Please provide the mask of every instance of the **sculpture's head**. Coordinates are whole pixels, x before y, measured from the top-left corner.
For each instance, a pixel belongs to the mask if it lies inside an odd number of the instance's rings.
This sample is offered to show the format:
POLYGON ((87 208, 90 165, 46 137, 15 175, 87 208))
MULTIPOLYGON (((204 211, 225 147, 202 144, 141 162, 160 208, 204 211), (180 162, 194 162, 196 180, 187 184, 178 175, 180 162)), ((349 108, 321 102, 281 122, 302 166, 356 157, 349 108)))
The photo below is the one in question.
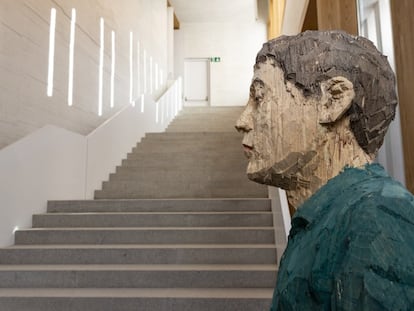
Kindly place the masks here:
POLYGON ((395 78, 385 56, 380 53, 371 42, 364 38, 351 36, 343 32, 333 31, 322 32, 316 31, 308 31, 296 36, 283 36, 265 43, 257 55, 253 78, 250 89, 250 99, 235 128, 245 133, 243 143, 246 153, 250 160, 247 171, 250 179, 263 183, 277 186, 289 190, 294 190, 299 187, 312 187, 313 179, 324 179, 321 173, 314 175, 315 171, 329 170, 331 166, 339 165, 338 173, 345 165, 361 165, 373 159, 382 143, 389 124, 394 117, 397 102, 395 90, 395 78))

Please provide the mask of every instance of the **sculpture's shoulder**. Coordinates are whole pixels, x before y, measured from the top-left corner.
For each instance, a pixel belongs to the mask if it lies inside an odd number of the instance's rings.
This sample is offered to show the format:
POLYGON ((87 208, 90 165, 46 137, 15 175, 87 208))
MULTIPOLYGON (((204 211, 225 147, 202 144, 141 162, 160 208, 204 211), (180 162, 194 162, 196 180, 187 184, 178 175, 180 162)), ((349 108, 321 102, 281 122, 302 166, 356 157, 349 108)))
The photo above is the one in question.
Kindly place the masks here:
POLYGON ((414 202, 413 195, 386 174, 381 166, 373 164, 361 169, 347 168, 338 176, 331 180, 298 209, 292 220, 292 227, 287 248, 282 258, 272 310, 320 310, 324 309, 355 310, 409 310, 414 304, 414 261, 414 202))
POLYGON ((292 220, 293 228, 298 223, 303 225, 304 222, 308 224, 317 222, 324 218, 324 215, 339 213, 339 215, 356 210, 362 213, 367 212, 369 208, 371 213, 375 209, 390 209, 395 211, 399 210, 403 213, 411 214, 414 208, 414 196, 403 186, 398 182, 392 179, 379 164, 370 164, 362 168, 345 168, 341 174, 332 179, 299 208, 292 220))

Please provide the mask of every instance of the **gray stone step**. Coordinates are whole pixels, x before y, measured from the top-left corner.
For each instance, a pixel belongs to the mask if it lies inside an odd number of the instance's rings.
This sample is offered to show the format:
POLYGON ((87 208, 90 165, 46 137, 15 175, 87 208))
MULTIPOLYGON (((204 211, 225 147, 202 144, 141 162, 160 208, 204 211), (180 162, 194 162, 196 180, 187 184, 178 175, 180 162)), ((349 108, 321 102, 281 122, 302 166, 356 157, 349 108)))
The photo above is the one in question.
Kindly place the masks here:
POLYGON ((208 124, 200 124, 196 121, 186 122, 178 122, 174 124, 169 126, 166 130, 167 133, 174 132, 221 132, 219 133, 226 132, 231 132, 235 131, 234 124, 236 124, 236 119, 230 119, 221 121, 222 124, 210 124, 206 122, 208 124))
POLYGON ((132 168, 146 169, 144 168, 155 170, 153 169, 183 170, 188 171, 192 169, 201 169, 205 170, 207 169, 215 171, 224 171, 229 174, 228 170, 230 169, 234 172, 243 173, 245 178, 247 178, 245 173, 248 162, 239 155, 227 157, 223 158, 223 155, 219 156, 210 156, 196 155, 192 154, 185 157, 181 155, 163 153, 163 154, 140 155, 134 154, 128 155, 127 159, 122 161, 122 166, 116 167, 116 172, 128 171, 132 168), (168 158, 170 155, 170 159, 164 161, 160 161, 160 158, 168 158))
POLYGON ((193 311, 261 311, 270 309, 273 289, 269 288, 225 289, 220 288, 202 289, 195 288, 189 289, 129 289, 125 288, 113 289, 73 289, 1 289, 0 294, 0 310, 15 311, 72 311, 76 310, 93 311, 193 311))
POLYGON ((168 127, 166 130, 167 133, 176 132, 221 132, 219 133, 226 132, 231 132, 235 131, 234 125, 231 124, 236 124, 236 120, 233 119, 229 120, 223 120, 221 125, 213 124, 206 122, 208 124, 202 124, 195 122, 178 122, 168 127))
POLYGON ((275 264, 277 261, 276 252, 276 248, 274 244, 255 244, 191 245, 177 245, 173 244, 165 245, 120 245, 17 245, 0 249, 0 264, 9 264, 13 265, 26 264, 275 264))
MULTIPOLYGON (((126 169, 125 175, 111 173, 110 176, 111 183, 103 182, 103 189, 109 189, 117 184, 117 190, 132 188, 135 189, 150 189, 155 187, 158 192, 162 190, 168 192, 170 189, 165 189, 165 185, 171 185, 171 190, 184 188, 189 190, 192 188, 199 188, 204 189, 206 193, 216 190, 221 190, 238 188, 242 189, 248 187, 248 190, 258 190, 267 198, 267 186, 258 184, 249 180, 243 171, 232 174, 224 171, 212 171, 201 167, 192 169, 180 170, 159 169, 153 170, 149 168, 134 171, 141 177, 137 177, 133 170, 126 169), (126 179, 131 181, 128 183, 121 183, 126 179)), ((198 198, 195 194, 194 198, 198 198)), ((168 196, 163 197, 168 199, 168 196)), ((236 198, 241 196, 235 196, 236 198)))
POLYGON ((106 182, 103 183, 103 190, 95 191, 95 199, 141 199, 148 198, 152 199, 163 198, 228 198, 262 198, 267 197, 267 187, 248 181, 241 182, 234 184, 235 180, 192 180, 185 184, 176 183, 172 185, 162 181, 160 177, 160 180, 151 182, 139 181, 114 181, 110 183, 106 182))
POLYGON ((212 212, 239 211, 271 211, 271 200, 266 198, 244 199, 234 199, 230 198, 228 199, 159 199, 115 200, 94 200, 48 201, 47 211, 50 213, 57 212, 66 213, 75 212, 165 212, 189 212, 187 211, 212 212))
MULTIPOLYGON (((235 173, 229 175, 229 172, 221 169, 220 165, 215 165, 212 163, 203 165, 202 161, 198 167, 182 167, 171 164, 170 167, 137 167, 117 168, 117 172, 109 175, 109 181, 117 181, 130 180, 134 182, 138 180, 144 180, 147 184, 154 183, 159 183, 184 184, 185 188, 188 183, 197 183, 204 184, 207 180, 212 188, 215 185, 210 183, 216 181, 228 182, 230 187, 232 181, 236 184, 233 186, 237 186, 241 183, 250 184, 245 172, 243 170, 244 164, 237 165, 232 163, 230 167, 235 169, 235 173)), ((157 184, 158 189, 160 188, 157 184)))
POLYGON ((145 147, 133 149, 133 151, 127 154, 127 159, 135 158, 139 159, 152 158, 157 158, 160 162, 165 160, 165 157, 170 156, 170 162, 193 157, 199 160, 208 159, 214 159, 218 158, 225 160, 229 158, 234 159, 243 159, 247 163, 247 159, 244 155, 241 144, 230 146, 226 143, 219 143, 216 145, 208 144, 195 148, 188 146, 177 144, 173 144, 169 147, 162 143, 154 146, 155 148, 145 147))
POLYGON ((212 153, 210 154, 236 155, 238 154, 243 156, 242 141, 241 139, 234 140, 232 141, 228 139, 218 139, 215 141, 205 141, 195 140, 193 143, 185 140, 165 141, 166 142, 149 141, 140 143, 140 144, 132 149, 131 153, 136 153, 141 155, 144 153, 153 153, 184 154, 192 153, 197 154, 203 153, 205 154, 212 153))
POLYGON ((0 288, 130 288, 249 288, 271 288, 276 283, 277 265, 121 265, 19 265, 2 265, 0 269, 0 288))
POLYGON ((194 141, 199 141, 210 140, 215 141, 219 140, 228 139, 231 141, 236 141, 243 138, 243 134, 240 133, 235 130, 232 132, 225 132, 221 133, 213 132, 173 132, 151 133, 147 133, 141 142, 154 141, 173 141, 177 140, 194 141))
POLYGON ((44 244, 150 244, 237 244, 274 243, 274 229, 269 227, 219 228, 211 228, 111 228, 37 228, 15 231, 15 245, 44 244))
POLYGON ((38 214, 34 215, 32 220, 34 228, 40 228, 51 227, 55 228, 62 227, 259 227, 267 226, 272 227, 273 223, 272 212, 213 212, 198 212, 194 213, 186 212, 177 212, 175 213, 78 213, 56 213, 38 214))

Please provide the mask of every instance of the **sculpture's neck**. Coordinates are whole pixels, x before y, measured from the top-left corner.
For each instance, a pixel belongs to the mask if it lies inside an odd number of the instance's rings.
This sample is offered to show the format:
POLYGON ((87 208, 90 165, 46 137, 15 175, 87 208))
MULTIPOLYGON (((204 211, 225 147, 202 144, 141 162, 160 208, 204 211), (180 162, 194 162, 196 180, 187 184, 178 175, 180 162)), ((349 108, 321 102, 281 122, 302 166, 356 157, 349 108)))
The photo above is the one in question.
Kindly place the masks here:
POLYGON ((344 118, 336 124, 334 128, 321 132, 315 144, 314 149, 317 154, 307 165, 307 166, 302 172, 304 179, 309 181, 308 185, 304 188, 300 183, 296 189, 287 191, 287 195, 289 203, 295 210, 301 205, 320 188, 328 182, 332 178, 336 176, 342 171, 345 166, 357 167, 361 167, 367 163, 371 163, 373 159, 361 149, 349 127, 349 118, 344 118))

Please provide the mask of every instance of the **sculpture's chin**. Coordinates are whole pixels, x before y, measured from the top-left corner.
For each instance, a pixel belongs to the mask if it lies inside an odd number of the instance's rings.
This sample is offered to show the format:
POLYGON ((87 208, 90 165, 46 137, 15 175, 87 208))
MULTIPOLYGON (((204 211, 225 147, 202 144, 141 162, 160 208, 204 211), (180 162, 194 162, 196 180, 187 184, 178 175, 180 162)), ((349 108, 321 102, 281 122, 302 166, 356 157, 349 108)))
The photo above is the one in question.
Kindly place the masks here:
POLYGON ((258 183, 269 185, 281 188, 285 190, 295 190, 299 188, 308 188, 310 184, 309 176, 307 177, 303 174, 303 170, 311 161, 316 155, 316 151, 310 151, 306 152, 292 152, 285 157, 282 161, 277 162, 270 166, 264 166, 265 162, 255 161, 250 161, 248 166, 247 173, 249 179, 258 183))
POLYGON ((276 187, 281 188, 285 190, 292 190, 296 188, 296 183, 292 181, 298 178, 291 178, 295 176, 288 176, 281 174, 275 173, 272 169, 268 169, 253 173, 248 173, 247 175, 249 179, 253 181, 258 183, 276 187))

